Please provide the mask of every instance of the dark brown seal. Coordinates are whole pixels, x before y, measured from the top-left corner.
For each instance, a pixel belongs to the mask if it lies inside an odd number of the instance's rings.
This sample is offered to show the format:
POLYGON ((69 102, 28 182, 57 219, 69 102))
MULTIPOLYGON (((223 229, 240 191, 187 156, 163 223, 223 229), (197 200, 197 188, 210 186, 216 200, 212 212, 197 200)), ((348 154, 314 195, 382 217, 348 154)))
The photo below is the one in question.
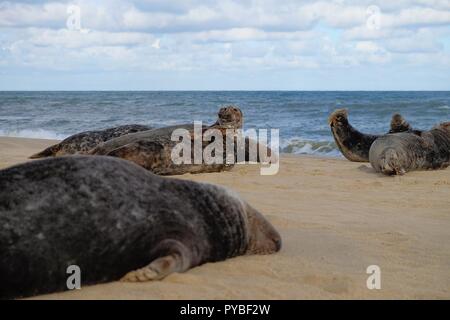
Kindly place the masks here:
POLYGON ((271 224, 255 209, 231 191, 218 186, 156 176, 130 162, 109 157, 75 156, 66 156, 35 161, 0 171, 0 284, 0 298, 18 298, 66 290, 67 267, 73 265, 80 267, 82 285, 101 283, 122 279, 126 281, 144 281, 160 279, 174 272, 183 272, 207 262, 221 261, 235 256, 251 254, 272 254, 281 248, 281 237, 271 224))
MULTIPOLYGON (((359 131, 350 124, 348 120, 348 111, 345 109, 339 109, 334 111, 329 118, 329 124, 336 144, 344 157, 351 161, 358 162, 369 162, 369 151, 372 143, 382 135, 366 134, 359 131)), ((407 121, 399 114, 394 114, 391 121, 390 133, 408 131, 413 130, 407 121)))
POLYGON ((128 134, 153 129, 148 126, 133 124, 135 125, 125 125, 103 130, 89 131, 84 132, 73 135, 54 145, 38 153, 31 156, 30 159, 34 159, 46 157, 59 156, 74 154, 85 154, 90 150, 102 143, 111 139, 128 134))
POLYGON ((402 175, 409 171, 417 170, 438 169, 449 167, 450 161, 450 121, 439 125, 428 131, 423 131, 405 132, 385 135, 377 139, 371 146, 369 156, 371 164, 375 171, 390 175, 402 175))

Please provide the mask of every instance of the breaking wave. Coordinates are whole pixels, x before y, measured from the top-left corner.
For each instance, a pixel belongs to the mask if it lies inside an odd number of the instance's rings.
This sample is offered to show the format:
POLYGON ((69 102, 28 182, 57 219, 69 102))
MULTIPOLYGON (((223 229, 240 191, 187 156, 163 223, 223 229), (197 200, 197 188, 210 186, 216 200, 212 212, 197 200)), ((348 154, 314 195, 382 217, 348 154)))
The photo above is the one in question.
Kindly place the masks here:
POLYGON ((63 140, 68 136, 66 135, 60 134, 53 131, 46 130, 42 129, 35 129, 13 130, 4 130, 0 129, 0 136, 9 137, 27 138, 42 139, 63 140))
POLYGON ((293 137, 285 140, 280 143, 280 151, 283 153, 287 153, 301 155, 315 155, 331 157, 341 157, 340 152, 334 142, 326 141, 317 141, 304 139, 297 137, 293 137))

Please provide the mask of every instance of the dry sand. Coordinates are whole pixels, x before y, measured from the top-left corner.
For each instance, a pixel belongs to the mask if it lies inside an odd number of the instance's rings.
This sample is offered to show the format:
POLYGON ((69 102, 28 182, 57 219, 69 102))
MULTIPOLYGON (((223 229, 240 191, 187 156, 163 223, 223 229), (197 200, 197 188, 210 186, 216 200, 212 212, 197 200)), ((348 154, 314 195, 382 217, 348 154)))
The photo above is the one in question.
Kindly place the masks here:
MULTIPOLYGON (((75 291, 38 297, 49 299, 282 299, 413 298, 450 298, 450 169, 431 172, 413 172, 401 177, 386 177, 374 173, 368 164, 353 163, 340 159, 282 156, 280 170, 277 176, 259 176, 259 166, 238 166, 230 172, 181 176, 181 178, 215 183, 231 187, 267 216, 283 236, 283 250, 276 255, 239 257, 218 263, 210 263, 193 269, 183 274, 173 274, 162 281, 136 284, 118 282, 88 287, 75 291), (366 268, 370 265, 378 265, 381 269, 381 290, 368 290, 366 268)), ((51 144, 53 141, 10 138, 0 138, 0 168, 26 161, 28 156, 51 144)))

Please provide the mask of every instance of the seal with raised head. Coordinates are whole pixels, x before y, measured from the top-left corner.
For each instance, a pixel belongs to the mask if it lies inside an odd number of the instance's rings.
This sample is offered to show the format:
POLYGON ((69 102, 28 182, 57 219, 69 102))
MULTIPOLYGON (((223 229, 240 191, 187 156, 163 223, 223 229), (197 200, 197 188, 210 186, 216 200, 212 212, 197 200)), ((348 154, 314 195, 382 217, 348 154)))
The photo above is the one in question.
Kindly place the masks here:
MULTIPOLYGON (((359 131, 350 124, 348 120, 348 111, 345 109, 339 109, 334 111, 329 118, 329 124, 336 144, 341 152, 349 161, 358 162, 369 162, 369 151, 372 143, 382 135, 366 134, 359 131)), ((391 121, 391 127, 389 133, 408 131, 412 130, 412 129, 408 122, 399 114, 394 114, 391 121)))
POLYGON ((281 237, 273 226, 255 209, 230 190, 214 185, 157 176, 130 162, 109 157, 97 157, 77 155, 39 160, 0 171, 0 285, 0 298, 18 298, 67 290, 66 284, 68 279, 67 268, 74 265, 80 268, 82 286, 119 280, 135 282, 161 279, 174 272, 183 272, 207 262, 217 262, 240 255, 276 253, 281 247, 281 237))
POLYGON ((30 159, 34 159, 48 157, 61 156, 75 154, 85 154, 93 148, 106 141, 125 135, 142 131, 151 130, 152 128, 148 126, 135 124, 131 125, 126 125, 105 129, 106 130, 88 131, 73 135, 65 139, 59 143, 49 147, 42 151, 31 156, 30 159))
POLYGON ((369 156, 370 162, 375 171, 390 175, 402 175, 409 171, 417 170, 440 169, 450 166, 450 121, 439 125, 428 131, 423 131, 405 132, 385 135, 379 138, 371 145, 369 156))
MULTIPOLYGON (((174 147, 181 142, 172 140, 173 132, 178 129, 185 129, 189 134, 189 139, 188 143, 194 145, 193 141, 196 136, 194 129, 194 124, 185 124, 187 125, 173 126, 130 134, 113 139, 101 144, 89 152, 90 155, 99 155, 117 157, 131 161, 156 174, 163 175, 175 175, 191 173, 217 172, 231 169, 235 163, 226 162, 227 152, 231 152, 235 154, 235 150, 224 150, 222 160, 218 163, 196 163, 192 160, 191 163, 175 163, 172 158, 172 152, 174 147)), ((226 147, 226 134, 242 128, 243 120, 243 115, 240 109, 234 106, 229 106, 220 109, 217 122, 210 126, 203 126, 200 130, 201 135, 209 129, 216 129, 221 132, 223 139, 223 147, 226 147)), ((202 144, 202 150, 214 140, 204 141, 203 137, 198 137, 202 144)), ((190 159, 196 159, 194 155, 195 148, 191 147, 190 159)))

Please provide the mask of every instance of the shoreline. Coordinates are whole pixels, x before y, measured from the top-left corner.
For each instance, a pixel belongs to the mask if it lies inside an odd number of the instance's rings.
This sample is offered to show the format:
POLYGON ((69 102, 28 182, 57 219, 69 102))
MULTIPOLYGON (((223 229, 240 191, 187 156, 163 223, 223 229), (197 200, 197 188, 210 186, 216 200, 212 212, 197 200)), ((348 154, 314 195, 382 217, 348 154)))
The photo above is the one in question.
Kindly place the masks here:
MULTIPOLYGON (((450 170, 412 172, 400 177, 389 177, 376 174, 368 164, 350 162, 344 159, 303 155, 281 154, 280 171, 276 176, 259 176, 259 165, 244 166, 238 165, 228 172, 176 176, 176 178, 219 184, 233 189, 267 217, 283 237, 283 248, 278 254, 265 256, 243 256, 216 263, 210 263, 194 268, 183 274, 174 274, 161 281, 135 284, 116 282, 85 287, 80 290, 35 297, 37 299, 393 299, 450 299, 450 291, 450 170), (367 277, 366 268, 377 264, 381 270, 381 290, 369 290, 366 286, 367 277)), ((0 137, 0 169, 26 161, 28 156, 56 142, 55 140, 0 137)))

